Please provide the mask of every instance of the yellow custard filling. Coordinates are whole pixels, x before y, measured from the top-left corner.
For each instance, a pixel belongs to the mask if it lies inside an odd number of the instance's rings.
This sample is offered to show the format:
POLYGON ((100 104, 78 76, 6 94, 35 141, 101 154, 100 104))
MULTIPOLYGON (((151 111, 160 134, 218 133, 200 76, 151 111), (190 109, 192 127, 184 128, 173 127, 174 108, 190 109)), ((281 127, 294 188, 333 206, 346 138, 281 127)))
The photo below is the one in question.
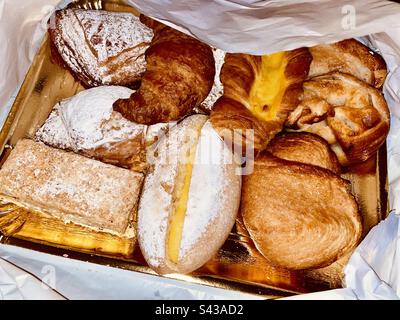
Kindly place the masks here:
POLYGON ((195 128, 196 132, 195 137, 191 136, 189 144, 187 148, 183 147, 181 151, 180 161, 178 164, 178 173, 175 182, 173 196, 174 194, 174 204, 172 207, 172 211, 169 218, 169 227, 167 235, 167 256, 170 261, 176 264, 179 262, 180 249, 184 224, 186 215, 188 201, 193 169, 193 164, 195 160, 196 153, 203 123, 199 127, 195 128))
POLYGON ((280 52, 269 55, 262 56, 261 69, 257 76, 250 92, 249 107, 250 111, 259 119, 264 121, 273 120, 276 116, 281 102, 287 86, 288 82, 285 76, 285 71, 287 64, 287 59, 285 59, 285 52, 280 52))
POLYGON ((185 164, 183 169, 185 173, 179 180, 176 185, 178 189, 177 200, 176 206, 171 218, 169 227, 167 247, 168 256, 169 260, 175 263, 179 262, 180 245, 182 238, 183 229, 187 207, 190 186, 192 174, 193 166, 192 164, 185 164))

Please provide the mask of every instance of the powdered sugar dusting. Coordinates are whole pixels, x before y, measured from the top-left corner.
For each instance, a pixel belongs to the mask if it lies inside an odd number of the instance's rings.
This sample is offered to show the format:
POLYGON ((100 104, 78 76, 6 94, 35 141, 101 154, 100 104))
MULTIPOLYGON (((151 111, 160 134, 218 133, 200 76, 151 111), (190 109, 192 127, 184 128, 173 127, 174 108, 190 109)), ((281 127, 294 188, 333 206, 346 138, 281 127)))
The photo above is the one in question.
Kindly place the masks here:
POLYGON ((223 95, 224 91, 223 85, 220 79, 220 75, 222 67, 223 66, 226 53, 223 51, 219 49, 213 48, 213 52, 215 63, 215 74, 214 83, 212 88, 209 94, 202 104, 203 108, 208 109, 206 110, 211 110, 217 100, 223 95))
POLYGON ((149 156, 149 162, 153 164, 153 168, 146 177, 140 202, 138 214, 138 237, 139 243, 146 257, 147 262, 154 267, 158 267, 164 259, 166 251, 166 238, 168 223, 173 201, 173 192, 178 169, 179 159, 184 142, 190 134, 189 131, 193 128, 193 124, 200 121, 204 123, 207 117, 198 115, 187 118, 175 127, 172 128, 169 132, 159 143, 156 149, 153 153, 153 157, 149 156))
MULTIPOLYGON (((180 259, 184 256, 203 235, 209 224, 211 224, 217 215, 221 213, 222 207, 225 203, 224 199, 227 195, 226 191, 228 186, 226 177, 228 168, 225 164, 227 157, 226 153, 230 151, 222 140, 212 127, 211 123, 207 122, 202 129, 198 147, 197 146, 195 164, 193 169, 189 193, 189 197, 183 231, 183 235, 180 248, 180 259)), ((221 226, 225 229, 225 223, 221 226)))
POLYGON ((146 65, 144 54, 153 37, 153 31, 141 23, 138 17, 128 13, 119 13, 96 10, 66 9, 59 13, 60 19, 55 22, 55 44, 64 60, 74 72, 78 73, 89 85, 110 84, 114 83, 117 79, 127 75, 138 78, 145 71, 146 65))
POLYGON ((37 139, 46 143, 52 146, 63 148, 67 147, 76 152, 91 150, 100 147, 107 147, 110 143, 129 140, 139 136, 144 138, 146 130, 146 126, 131 122, 122 117, 120 113, 113 111, 113 103, 118 99, 128 98, 133 92, 132 90, 124 87, 114 86, 106 86, 102 87, 98 87, 83 91, 71 98, 60 102, 46 122, 38 131, 36 135, 37 139))
POLYGON ((94 228, 99 228, 122 234, 125 232, 137 201, 142 180, 142 175, 70 153, 48 147, 40 143, 29 140, 20 140, 0 171, 0 192, 8 196, 14 197, 22 202, 27 203, 44 210, 61 219, 94 228))
POLYGON ((66 129, 59 112, 60 105, 58 102, 56 105, 43 126, 36 132, 36 139, 40 141, 44 142, 51 146, 56 147, 63 149, 72 149, 72 144, 71 144, 69 135, 66 129))
POLYGON ((138 227, 139 243, 148 263, 153 267, 158 267, 166 261, 166 250, 167 234, 172 211, 174 209, 176 180, 179 164, 186 164, 182 158, 183 151, 193 144, 193 134, 200 134, 199 141, 197 145, 190 185, 186 214, 183 228, 179 255, 181 260, 193 248, 204 235, 211 223, 218 223, 216 229, 221 230, 221 235, 216 235, 216 239, 223 238, 237 213, 235 205, 229 206, 227 203, 236 201, 229 190, 232 189, 234 193, 240 191, 240 175, 233 184, 228 186, 233 181, 226 178, 234 173, 237 165, 232 163, 232 156, 229 149, 209 122, 206 116, 196 115, 186 119, 170 130, 167 136, 160 141, 155 151, 153 169, 146 178, 139 207, 138 220, 138 227), (227 209, 226 215, 221 217, 221 211, 227 209))

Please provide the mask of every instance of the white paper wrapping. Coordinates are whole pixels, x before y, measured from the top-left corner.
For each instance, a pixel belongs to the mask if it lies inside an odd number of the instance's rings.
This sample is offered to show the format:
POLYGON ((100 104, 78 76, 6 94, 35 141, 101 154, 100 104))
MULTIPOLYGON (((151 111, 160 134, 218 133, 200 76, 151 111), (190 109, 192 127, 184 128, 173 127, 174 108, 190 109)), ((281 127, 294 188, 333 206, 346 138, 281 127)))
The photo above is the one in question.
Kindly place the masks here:
POLYGON ((9 110, 11 106, 9 100, 17 91, 24 78, 29 67, 41 43, 47 25, 45 17, 54 11, 56 5, 63 5, 64 3, 59 0, 30 0, 26 1, 18 0, 0 0, 0 94, 0 127, 2 126, 9 110))
POLYGON ((264 54, 306 46, 337 41, 347 38, 367 35, 393 29, 400 26, 399 4, 381 0, 279 0, 191 0, 187 1, 161 0, 128 0, 134 7, 138 8, 140 12, 181 27, 205 42, 229 52, 237 52, 259 54, 264 54))
POLYGON ((0 300, 14 300, 27 299, 31 300, 44 299, 60 300, 65 299, 51 288, 37 278, 7 261, 0 258, 0 300))
MULTIPOLYGON (((234 0, 190 0, 186 1, 172 0, 127 0, 144 13, 176 25, 211 45, 231 52, 266 53, 370 34, 375 34, 362 40, 380 51, 388 64, 390 74, 383 90, 392 112, 391 130, 388 139, 388 158, 390 206, 393 210, 400 207, 400 69, 400 5, 382 0, 351 1, 347 0, 258 1, 234 0)), ((70 260, 2 245, 0 251, 0 291, 3 298, 32 298, 31 288, 18 281, 23 273, 14 267, 17 265, 33 274, 39 279, 43 279, 43 267, 54 266, 57 275, 56 288, 64 297, 75 299, 128 298, 184 298, 200 299, 223 298, 249 298, 249 295, 208 288, 160 278, 70 260), (7 290, 12 282, 17 289, 7 290), (11 261, 12 265, 3 261, 11 261)), ((400 278, 399 217, 394 211, 390 217, 374 228, 355 251, 346 268, 345 288, 326 292, 294 297, 296 299, 394 299, 400 297, 400 278)), ((57 4, 60 8, 68 1, 48 0, 0 0, 0 56, 0 125, 7 114, 11 97, 21 83, 41 40, 46 27, 46 17, 57 4)), ((34 298, 54 298, 39 291, 34 298)))
POLYGON ((181 299, 195 300, 238 299, 261 299, 259 297, 221 289, 202 286, 169 279, 161 279, 155 276, 117 269, 85 262, 78 261, 62 257, 57 257, 16 247, 3 245, 0 248, 0 292, 3 292, 3 298, 15 299, 28 298, 44 299, 54 298, 49 295, 47 290, 42 293, 40 285, 35 295, 29 294, 30 287, 25 287, 25 283, 20 284, 18 293, 8 289, 15 282, 20 283, 19 277, 28 276, 22 271, 14 277, 10 270, 11 264, 2 264, 1 258, 33 274, 40 280, 68 299, 92 299, 96 300, 109 299, 181 299), (3 278, 2 273, 7 273, 9 277, 3 278))

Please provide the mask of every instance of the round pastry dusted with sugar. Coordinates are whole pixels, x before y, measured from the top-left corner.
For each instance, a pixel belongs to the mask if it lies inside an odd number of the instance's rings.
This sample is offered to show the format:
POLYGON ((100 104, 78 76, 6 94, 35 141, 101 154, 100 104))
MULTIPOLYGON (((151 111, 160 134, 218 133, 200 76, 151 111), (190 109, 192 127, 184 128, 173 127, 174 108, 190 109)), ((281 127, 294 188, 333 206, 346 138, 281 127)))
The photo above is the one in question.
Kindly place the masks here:
POLYGON ((55 12, 49 21, 49 32, 52 45, 52 54, 53 60, 67 67, 78 80, 86 87, 105 85, 121 85, 131 87, 138 87, 141 78, 146 69, 145 53, 153 37, 153 31, 140 22, 139 18, 130 13, 110 12, 101 10, 63 9, 55 12))
POLYGON ((138 239, 141 250, 149 266, 157 272, 162 274, 177 273, 189 273, 200 267, 216 254, 227 238, 234 224, 239 207, 241 186, 240 165, 234 161, 230 150, 213 129, 207 117, 202 115, 195 115, 185 119, 170 131, 159 143, 152 159, 152 168, 146 177, 138 211, 138 239))
POLYGON ((145 161, 146 134, 147 126, 130 122, 112 108, 113 103, 118 99, 129 97, 134 91, 128 88, 117 86, 104 86, 85 90, 70 98, 58 103, 45 123, 36 133, 37 139, 51 146, 64 149, 68 149, 105 162, 127 167, 141 166, 145 161))

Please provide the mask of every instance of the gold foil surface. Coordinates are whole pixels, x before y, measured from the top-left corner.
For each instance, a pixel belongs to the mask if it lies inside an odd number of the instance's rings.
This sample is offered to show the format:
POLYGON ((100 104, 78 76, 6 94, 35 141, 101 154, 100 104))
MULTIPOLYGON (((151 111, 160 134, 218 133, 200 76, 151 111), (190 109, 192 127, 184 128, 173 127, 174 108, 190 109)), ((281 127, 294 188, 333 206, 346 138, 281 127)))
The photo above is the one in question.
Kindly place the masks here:
MULTIPOLYGON (((244 227, 239 214, 237 222, 228 239, 219 251, 208 263, 191 275, 168 275, 169 278, 215 287, 262 295, 267 298, 274 298, 342 287, 343 267, 350 256, 344 257, 327 267, 320 269, 304 271, 292 271, 276 268, 270 265, 255 248, 244 227)), ((0 134, 0 167, 18 140, 25 137, 32 137, 38 128, 44 123, 55 104, 61 100, 72 96, 84 89, 69 72, 51 61, 49 38, 46 36, 40 49, 35 58, 0 134)), ((35 239, 27 238, 26 234, 30 227, 38 226, 38 220, 27 222, 21 215, 22 210, 14 205, 0 202, 0 229, 6 235, 0 236, 0 242, 60 256, 67 254, 69 258, 81 260, 144 273, 155 274, 146 264, 137 244, 132 239, 132 247, 125 241, 121 241, 121 253, 112 255, 105 248, 88 252, 83 248, 73 248, 39 239, 40 235, 35 239), (14 213, 16 221, 13 227, 2 225, 1 218, 14 213)), ((348 169, 343 177, 350 181, 352 192, 356 197, 363 217, 364 235, 375 225, 387 215, 387 182, 386 149, 384 145, 374 158, 361 165, 348 169)), ((137 13, 135 9, 118 0, 82 0, 74 2, 69 6, 90 9, 99 9, 137 13)), ((105 239, 88 233, 86 237, 105 239)), ((50 225, 57 225, 57 221, 49 221, 50 225)), ((71 233, 80 231, 71 227, 71 233)), ((85 233, 80 232, 80 236, 85 238, 85 233)))

